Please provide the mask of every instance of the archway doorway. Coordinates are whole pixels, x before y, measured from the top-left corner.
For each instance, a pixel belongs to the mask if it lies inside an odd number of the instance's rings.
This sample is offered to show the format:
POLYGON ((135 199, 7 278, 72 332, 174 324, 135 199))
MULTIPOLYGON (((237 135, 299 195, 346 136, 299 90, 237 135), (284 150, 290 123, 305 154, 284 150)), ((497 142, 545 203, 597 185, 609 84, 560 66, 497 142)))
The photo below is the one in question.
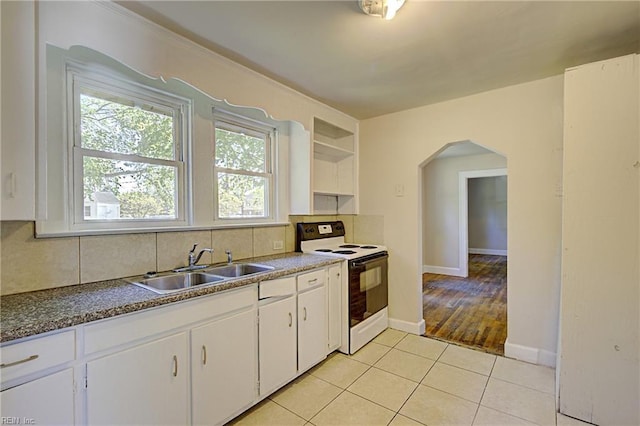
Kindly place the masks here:
POLYGON ((422 164, 422 201, 423 311, 427 336, 503 355, 506 337, 507 269, 507 160, 504 156, 470 141, 447 144, 441 151, 422 164))

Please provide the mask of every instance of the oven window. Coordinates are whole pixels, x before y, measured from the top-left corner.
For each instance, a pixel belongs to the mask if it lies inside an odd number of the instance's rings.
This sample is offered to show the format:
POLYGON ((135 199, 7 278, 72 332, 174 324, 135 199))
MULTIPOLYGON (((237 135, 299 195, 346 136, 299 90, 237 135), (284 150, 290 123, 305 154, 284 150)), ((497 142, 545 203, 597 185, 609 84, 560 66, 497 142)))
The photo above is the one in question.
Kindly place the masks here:
POLYGON ((378 267, 360 273, 360 291, 365 292, 371 290, 376 287, 382 284, 382 267, 378 267))

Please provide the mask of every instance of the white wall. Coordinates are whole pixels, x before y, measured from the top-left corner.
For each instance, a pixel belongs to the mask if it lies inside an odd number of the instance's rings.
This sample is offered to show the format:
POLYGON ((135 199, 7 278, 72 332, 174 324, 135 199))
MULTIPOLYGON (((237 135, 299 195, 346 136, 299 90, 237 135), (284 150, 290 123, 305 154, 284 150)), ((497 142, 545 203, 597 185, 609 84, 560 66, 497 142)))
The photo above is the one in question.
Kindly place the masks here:
POLYGON ((486 254, 506 254, 508 233, 507 224, 507 176, 496 176, 492 177, 474 178, 468 180, 468 245, 471 253, 486 254))
POLYGON ((637 54, 570 69, 565 74, 565 130, 561 332, 559 382, 561 412, 597 424, 640 425, 640 120, 640 58, 637 54))
POLYGON ((67 49, 74 45, 86 46, 105 54, 149 76, 180 79, 218 99, 224 99, 235 105, 256 107, 264 110, 276 119, 299 121, 309 130, 314 115, 343 128, 355 131, 357 123, 353 118, 231 61, 109 2, 38 2, 38 20, 40 55, 44 54, 43 44, 48 43, 67 49))
POLYGON ((111 2, 36 2, 25 0, 18 2, 2 2, 3 28, 2 70, 3 74, 2 102, 13 107, 3 110, 3 120, 12 125, 3 127, 1 146, 3 172, 0 176, 1 210, 3 220, 24 220, 45 219, 48 212, 42 207, 43 199, 36 201, 36 179, 42 188, 45 173, 37 174, 35 169, 45 170, 42 153, 36 153, 36 134, 46 135, 46 129, 44 93, 46 89, 46 66, 36 69, 36 64, 46 65, 46 45, 50 44, 65 49, 75 45, 86 46, 111 57, 151 77, 174 78, 187 82, 214 97, 234 105, 255 107, 264 110, 275 119, 297 121, 310 130, 315 116, 357 134, 358 123, 355 119, 206 49, 136 15, 111 2), (7 189, 12 186, 11 176, 15 177, 15 191, 11 195, 7 189), (36 101, 36 86, 41 95, 40 103, 36 101), (36 113, 41 118, 36 122, 36 113))
POLYGON ((508 286, 508 335, 507 354, 546 364, 554 364, 557 339, 560 269, 561 200, 558 193, 561 183, 562 159, 562 75, 366 120, 360 123, 360 213, 384 215, 385 243, 390 249, 390 317, 413 324, 418 328, 422 320, 421 283, 422 244, 421 213, 421 179, 420 164, 450 142, 471 140, 507 157, 509 172, 508 203, 509 255, 508 286), (402 198, 395 195, 395 186, 404 184, 405 194, 402 198))
POLYGON ((466 171, 506 168, 507 160, 499 154, 482 154, 465 156, 436 158, 423 167, 423 214, 422 218, 423 234, 423 260, 425 268, 433 270, 433 267, 440 268, 446 273, 446 269, 457 269, 461 267, 459 259, 459 172, 466 171))
MULTIPOLYGON (((152 269, 161 270, 172 268, 184 260, 190 244, 196 242, 216 249, 214 254, 201 262, 223 262, 224 248, 233 248, 235 259, 294 250, 294 228, 288 225, 222 230, 199 229, 195 231, 39 239, 33 239, 33 222, 35 214, 35 178, 44 179, 45 162, 39 163, 40 173, 36 174, 36 125, 41 138, 46 135, 45 92, 37 101, 35 89, 37 79, 42 92, 46 87, 46 44, 66 49, 78 45, 92 48, 152 77, 177 78, 199 88, 217 99, 225 100, 232 104, 262 108, 275 118, 300 122, 309 130, 315 116, 357 134, 358 122, 353 118, 220 56, 139 17, 114 4, 106 2, 22 2, 1 2, 2 18, 2 105, 15 105, 11 112, 3 107, 2 149, 2 217, 0 239, 2 253, 0 267, 1 294, 8 294, 139 274, 152 269), (18 196, 10 203, 5 201, 7 184, 4 167, 8 164, 20 173, 17 180, 18 196), (284 241, 285 249, 273 250, 273 241, 284 241), (112 247, 106 255, 102 247, 112 247), (41 67, 36 71, 36 56, 41 67), (38 108, 39 120, 35 121, 35 113, 38 108), (13 48, 5 50, 7 43, 13 48)), ((210 157, 204 151, 196 160, 209 165, 210 157)), ((62 194, 52 191, 46 196, 61 198, 62 194)), ((39 219, 43 219, 47 212, 41 210, 39 219)))

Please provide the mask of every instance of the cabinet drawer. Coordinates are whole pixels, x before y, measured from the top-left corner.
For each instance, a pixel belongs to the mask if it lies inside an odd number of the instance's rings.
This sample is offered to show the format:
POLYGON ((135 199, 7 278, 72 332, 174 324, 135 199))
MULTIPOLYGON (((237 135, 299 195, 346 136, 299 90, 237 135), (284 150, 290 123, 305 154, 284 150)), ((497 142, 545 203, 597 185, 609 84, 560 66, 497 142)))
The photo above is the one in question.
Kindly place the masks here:
POLYGON ((299 275, 297 279, 297 287, 298 291, 302 291, 311 288, 316 287, 320 285, 324 285, 326 276, 326 269, 323 269, 299 275))
POLYGON ((296 280, 294 276, 260 282, 259 286, 259 299, 263 299, 271 297, 284 296, 290 295, 296 293, 296 280))
POLYGON ((234 290, 225 291, 208 296, 133 313, 111 319, 104 320, 85 326, 85 354, 90 354, 121 345, 130 343, 207 319, 220 318, 232 313, 257 306, 257 293, 256 284, 234 290))
POLYGON ((69 330, 57 333, 41 337, 36 337, 32 339, 13 344, 8 344, 0 348, 1 370, 3 383, 13 379, 42 370, 44 370, 74 360, 75 356, 75 330, 69 330))

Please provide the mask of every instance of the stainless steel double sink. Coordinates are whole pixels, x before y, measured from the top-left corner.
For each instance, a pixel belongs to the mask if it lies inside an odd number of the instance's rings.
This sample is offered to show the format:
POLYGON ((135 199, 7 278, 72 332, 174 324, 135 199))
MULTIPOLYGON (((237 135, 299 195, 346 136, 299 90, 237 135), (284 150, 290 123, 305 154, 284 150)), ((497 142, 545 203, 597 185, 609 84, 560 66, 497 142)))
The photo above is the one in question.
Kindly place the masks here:
POLYGON ((145 276, 129 278, 127 281, 133 284, 160 294, 172 293, 198 286, 216 283, 222 283, 231 279, 243 277, 270 271, 276 268, 266 265, 251 263, 234 263, 215 267, 209 267, 197 271, 193 271, 174 273, 160 274, 156 276, 145 276))

